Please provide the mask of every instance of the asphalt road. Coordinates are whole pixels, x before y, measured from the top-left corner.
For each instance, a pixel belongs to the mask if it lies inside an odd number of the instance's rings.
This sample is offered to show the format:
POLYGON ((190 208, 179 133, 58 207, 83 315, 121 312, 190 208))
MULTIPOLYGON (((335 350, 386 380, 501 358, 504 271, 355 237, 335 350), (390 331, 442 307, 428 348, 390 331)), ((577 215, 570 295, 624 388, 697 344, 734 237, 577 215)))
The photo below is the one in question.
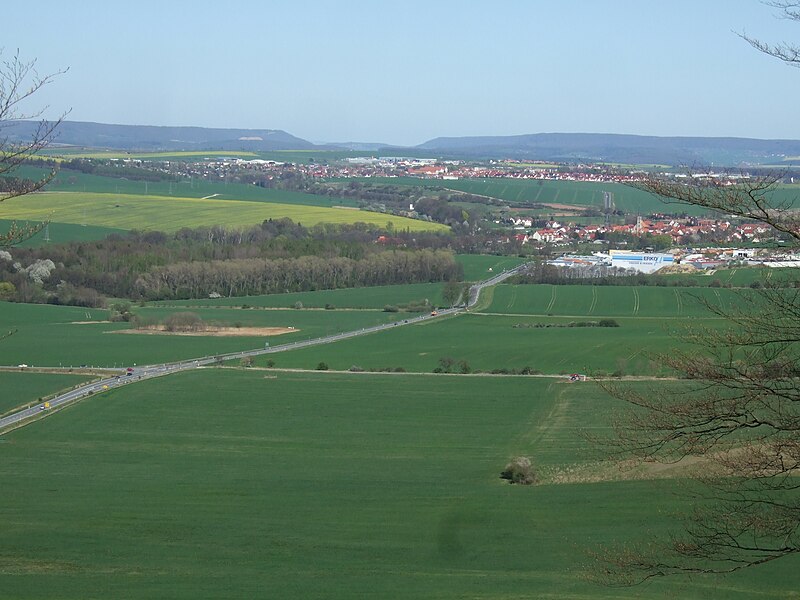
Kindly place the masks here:
POLYGON ((525 264, 498 274, 489 279, 474 285, 470 288, 469 300, 466 306, 437 310, 435 315, 429 314, 413 317, 400 321, 335 334, 328 336, 251 350, 192 359, 171 363, 135 367, 127 371, 121 369, 120 374, 94 381, 77 387, 67 392, 60 394, 49 400, 11 414, 0 420, 0 435, 5 431, 33 417, 40 416, 94 394, 149 379, 205 366, 227 360, 264 355, 329 343, 377 332, 387 329, 423 322, 462 312, 475 305, 483 288, 495 285, 520 271, 525 264))

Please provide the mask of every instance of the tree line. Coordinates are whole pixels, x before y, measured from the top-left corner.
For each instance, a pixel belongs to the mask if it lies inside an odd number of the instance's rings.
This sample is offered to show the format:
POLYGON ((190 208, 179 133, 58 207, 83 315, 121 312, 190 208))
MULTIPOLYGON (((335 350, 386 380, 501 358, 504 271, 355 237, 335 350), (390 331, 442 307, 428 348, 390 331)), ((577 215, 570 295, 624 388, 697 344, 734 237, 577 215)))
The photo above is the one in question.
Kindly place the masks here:
POLYGON ((102 304, 104 296, 133 299, 194 298, 214 293, 229 296, 461 279, 462 270, 448 246, 451 236, 432 233, 392 232, 391 247, 376 242, 386 231, 370 225, 326 225, 306 228, 287 219, 277 219, 245 230, 230 230, 220 227, 186 229, 170 234, 159 232, 134 232, 124 235, 115 234, 103 240, 14 249, 0 255, 0 281, 3 293, 0 299, 91 306, 102 304))
POLYGON ((267 260, 259 258, 203 262, 182 262, 155 268, 139 275, 135 283, 135 296, 150 299, 197 298, 216 293, 226 297, 369 286, 444 281, 460 276, 460 267, 450 250, 414 250, 387 250, 357 260, 345 257, 326 258, 315 256, 267 260))

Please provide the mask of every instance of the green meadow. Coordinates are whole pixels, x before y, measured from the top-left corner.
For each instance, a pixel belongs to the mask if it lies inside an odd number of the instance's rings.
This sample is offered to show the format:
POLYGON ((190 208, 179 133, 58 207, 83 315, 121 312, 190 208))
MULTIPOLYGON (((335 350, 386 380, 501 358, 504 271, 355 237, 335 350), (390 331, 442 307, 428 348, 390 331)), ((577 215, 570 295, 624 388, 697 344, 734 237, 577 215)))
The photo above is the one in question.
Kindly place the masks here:
MULTIPOLYGON (((34 236, 18 245, 22 247, 38 246, 48 243, 52 244, 65 243, 73 241, 91 241, 103 239, 112 233, 123 234, 128 230, 99 226, 93 226, 54 222, 50 221, 46 230, 42 230, 34 236)), ((0 234, 8 231, 12 224, 13 220, 0 219, 0 234)), ((18 221, 18 225, 25 223, 38 224, 25 218, 18 221)))
MULTIPOLYGON (((152 196, 162 196, 199 199, 211 196, 217 200, 235 200, 330 207, 335 206, 358 206, 355 201, 344 198, 329 198, 324 196, 291 191, 268 189, 253 185, 213 181, 194 178, 186 178, 179 181, 140 181, 114 177, 102 176, 61 169, 45 189, 52 192, 67 192, 121 194, 152 196)), ((30 167, 23 167, 18 171, 18 175, 35 179, 45 176, 46 170, 30 167)))
POLYGON ((609 401, 594 387, 527 378, 508 378, 312 373, 265 375, 265 371, 205 370, 146 382, 94 396, 65 411, 0 437, 0 474, 8 491, 0 496, 3 523, 0 568, 3 596, 20 600, 58 598, 338 598, 446 598, 717 599, 790 599, 800 586, 800 562, 796 557, 725 578, 710 576, 663 580, 629 589, 605 588, 586 579, 593 562, 586 551, 599 545, 668 533, 676 511, 690 510, 691 499, 675 495, 672 479, 614 481, 575 440, 585 427, 601 434, 609 401), (508 486, 497 477, 510 456, 527 455, 541 468, 542 484, 530 487, 508 486))
POLYGON ((521 203, 558 204, 602 209, 604 205, 603 192, 611 192, 616 208, 628 212, 663 212, 666 205, 648 193, 615 183, 605 183, 570 181, 508 179, 507 178, 448 180, 401 177, 388 179, 374 178, 363 181, 373 183, 440 188, 499 199, 514 204, 521 203))
POLYGON ((506 256, 484 255, 465 255, 463 254, 456 257, 457 261, 461 264, 464 270, 464 281, 476 282, 485 280, 505 270, 511 269, 528 261, 523 258, 506 256))
MULTIPOLYGON (((439 188, 505 200, 510 203, 532 203, 557 204, 602 209, 604 205, 604 191, 611 194, 616 209, 633 214, 655 212, 683 212, 693 215, 702 215, 708 212, 700 208, 675 204, 666 204, 653 195, 635 188, 616 183, 498 178, 486 179, 443 180, 439 179, 423 179, 411 177, 400 177, 396 178, 377 178, 361 179, 364 183, 439 188)), ((777 188, 772 196, 776 203, 786 202, 791 206, 798 202, 797 185, 785 185, 777 188)))
POLYGON ((105 193, 45 192, 4 201, 3 216, 8 219, 35 221, 51 220, 56 222, 123 229, 156 230, 170 232, 186 227, 218 225, 232 228, 253 226, 269 219, 287 218, 307 226, 323 223, 349 224, 363 222, 383 226, 391 222, 395 229, 415 231, 447 231, 446 227, 440 224, 353 209, 340 209, 306 205, 226 200, 105 193))
MULTIPOLYGON (((363 328, 404 318, 404 313, 388 313, 377 310, 263 310, 251 311, 227 308, 192 308, 207 324, 231 327, 259 327, 294 328, 293 332, 275 336, 258 335, 227 337, 210 335, 192 336, 128 333, 118 333, 132 328, 128 323, 107 323, 107 310, 45 305, 20 304, 0 302, 0 332, 16 328, 16 333, 0 343, 0 365, 15 365, 23 363, 35 366, 76 367, 81 365, 111 367, 167 362, 263 347, 266 342, 274 344, 320 337, 335 333, 363 328)), ((187 309, 162 307, 136 307, 135 312, 152 323, 162 321, 170 314, 187 309)))
MULTIPOLYGON (((466 362, 471 370, 487 372, 495 370, 520 370, 526 367, 545 374, 592 373, 617 373, 628 375, 659 375, 667 373, 649 355, 682 345, 676 336, 684 325, 681 321, 666 322, 661 318, 618 318, 619 327, 567 327, 575 319, 503 315, 468 314, 391 329, 327 345, 301 349, 254 359, 256 365, 265 365, 269 359, 278 367, 313 369, 322 361, 334 370, 346 370, 355 367, 362 369, 401 369, 411 372, 431 372, 440 366, 440 359, 445 358, 466 362)), ((460 367, 457 363, 452 370, 459 373, 460 367)), ((715 321, 701 321, 713 327, 715 321)))
POLYGON ((332 307, 336 309, 382 309, 388 305, 398 306, 427 299, 432 305, 437 306, 442 303, 443 283, 422 283, 401 285, 329 290, 211 299, 201 299, 152 302, 151 306, 209 307, 282 308, 294 308, 299 301, 305 309, 332 307))
POLYGON ((757 282, 763 284, 774 284, 790 278, 796 278, 799 269, 793 268, 749 267, 733 267, 733 268, 713 270, 706 272, 676 275, 659 275, 658 277, 668 281, 682 280, 692 280, 699 286, 709 286, 715 279, 721 286, 740 287, 747 287, 757 282))
POLYGON ((721 288, 688 288, 649 286, 533 285, 500 285, 490 290, 486 297, 491 300, 485 312, 507 314, 558 315, 582 317, 643 317, 666 318, 711 317, 701 301, 722 307, 733 305, 738 301, 737 291, 721 288))

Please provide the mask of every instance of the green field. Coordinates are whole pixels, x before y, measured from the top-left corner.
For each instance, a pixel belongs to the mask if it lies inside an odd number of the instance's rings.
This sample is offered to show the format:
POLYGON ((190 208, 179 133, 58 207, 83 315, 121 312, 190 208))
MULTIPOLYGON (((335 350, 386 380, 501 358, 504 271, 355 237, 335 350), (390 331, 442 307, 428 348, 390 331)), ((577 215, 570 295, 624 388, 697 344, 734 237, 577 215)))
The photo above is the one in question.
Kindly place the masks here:
POLYGON ((550 203, 603 209, 603 192, 611 192, 617 209, 629 212, 663 212, 666 205, 650 194, 620 184, 570 181, 535 180, 523 180, 502 178, 488 179, 441 180, 403 177, 386 179, 374 178, 363 181, 373 183, 383 183, 389 185, 404 185, 441 188, 500 199, 512 203, 550 203))
MULTIPOLYGON (((255 185, 210 181, 194 178, 186 178, 177 182, 164 181, 152 182, 138 181, 115 177, 102 176, 63 169, 58 171, 54 179, 48 183, 46 190, 53 192, 67 192, 121 194, 191 198, 204 198, 212 195, 217 200, 241 200, 328 207, 337 206, 357 206, 356 201, 346 198, 330 198, 325 196, 289 191, 263 188, 255 185)), ((17 171, 18 176, 36 179, 43 177, 46 173, 43 169, 24 167, 17 171)))
POLYGON ((347 209, 326 208, 315 206, 261 202, 138 195, 66 192, 45 192, 7 200, 3 204, 2 217, 9 219, 36 221, 52 220, 56 222, 124 229, 155 230, 170 232, 186 227, 218 225, 232 228, 253 226, 269 219, 287 218, 306 226, 324 223, 352 224, 360 221, 385 227, 390 221, 396 230, 425 231, 447 231, 444 225, 378 213, 347 209))
MULTIPOLYGON (((433 372, 442 357, 466 361, 471 369, 483 371, 530 368, 547 374, 572 373, 612 373, 653 375, 665 373, 661 367, 650 359, 649 354, 665 351, 680 344, 674 335, 684 323, 677 321, 665 323, 661 318, 618 318, 620 327, 611 328, 589 327, 533 327, 536 323, 565 325, 574 319, 520 316, 471 314, 420 324, 416 324, 339 342, 334 345, 318 346, 257 358, 254 364, 264 365, 272 359, 277 367, 313 369, 321 362, 326 362, 331 369, 346 370, 354 366, 364 369, 402 368, 410 372, 433 372)), ((715 325, 711 320, 702 324, 715 325)))
MULTIPOLYGON (((622 371, 627 374, 660 374, 648 355, 676 345, 675 333, 689 323, 719 325, 691 295, 699 294, 713 302, 726 303, 736 301, 736 291, 710 288, 689 289, 656 287, 501 285, 484 293, 485 314, 475 313, 396 329, 331 344, 256 359, 257 365, 273 359, 279 367, 315 368, 320 361, 343 371, 355 365, 366 369, 401 368, 411 371, 431 372, 444 357, 467 361, 472 369, 486 371, 529 367, 547 373, 622 371), (601 319, 615 317, 621 327, 563 327, 570 322, 601 319)), ((440 300, 441 284, 424 284, 198 301, 165 302, 133 309, 150 322, 162 322, 169 314, 189 308, 209 324, 233 327, 295 327, 295 332, 279 336, 217 337, 210 335, 195 337, 112 333, 131 327, 124 323, 104 323, 107 311, 69 307, 0 303, 0 329, 17 328, 19 332, 0 345, 0 365, 33 364, 39 366, 121 366, 133 363, 157 363, 262 347, 267 340, 273 345, 406 319, 409 313, 390 313, 380 310, 383 306, 428 298, 433 304, 440 300), (304 310, 284 308, 303 301, 304 310), (334 305, 336 310, 320 310, 327 304, 334 305)))
POLYGON ((36 401, 40 398, 46 397, 59 391, 74 386, 90 379, 89 377, 79 375, 40 373, 18 370, 20 371, 0 371, 0 410, 0 417, 13 409, 36 401))
POLYGON ((463 266, 464 272, 464 280, 473 282, 482 281, 488 279, 504 270, 510 269, 528 261, 525 259, 516 257, 487 255, 457 255, 456 260, 463 266))
MULTIPOLYGON (((130 334, 116 334, 112 332, 131 328, 128 323, 107 323, 108 311, 97 309, 43 305, 20 304, 0 302, 0 332, 16 327, 17 333, 0 343, 0 365, 15 365, 23 363, 36 366, 87 366, 121 367, 135 363, 140 364, 161 363, 262 347, 267 340, 274 344, 319 337, 337 332, 354 330, 404 318, 404 313, 388 313, 377 310, 358 311, 354 310, 247 310, 224 308, 205 308, 193 309, 206 323, 235 327, 294 327, 297 332, 271 337, 260 335, 247 337, 181 336, 130 334)), ((168 315, 186 309, 158 307, 137 308, 133 310, 148 320, 161 321, 168 315)))
POLYGON ((647 317, 664 318, 709 317, 708 311, 697 299, 704 299, 710 303, 726 306, 736 303, 738 296, 735 290, 712 288, 684 288, 649 286, 643 287, 625 286, 537 285, 500 285, 491 290, 491 303, 485 312, 493 313, 529 315, 556 315, 586 317, 647 317))
MULTIPOLYGON (((451 180, 423 179, 408 177, 396 178, 372 178, 359 180, 369 184, 402 185, 420 187, 429 187, 452 190, 504 200, 510 203, 550 203, 602 209, 604 205, 603 192, 608 192, 612 194, 615 207, 627 213, 674 212, 687 213, 691 215, 702 215, 708 213, 705 209, 677 204, 666 204, 651 194, 625 185, 615 183, 542 180, 524 180, 503 178, 451 180)), ((774 202, 787 202, 791 206, 798 202, 800 185, 785 185, 778 188, 773 195, 774 202)))
MULTIPOLYGON (((31 238, 18 245, 22 247, 38 246, 48 243, 55 244, 76 241, 92 241, 102 239, 113 233, 123 234, 127 231, 122 229, 98 226, 79 225, 67 223, 49 222, 47 230, 41 231, 31 238)), ((7 232, 12 224, 12 220, 0 219, 0 234, 7 232)))
POLYGON ((31 598, 299 598, 656 598, 787 599, 800 587, 800 563, 795 557, 726 578, 698 577, 660 581, 630 589, 605 588, 586 581, 587 547, 666 532, 674 510, 689 510, 690 500, 674 496, 671 480, 586 482, 579 476, 564 484, 562 472, 594 464, 576 443, 578 429, 596 425, 607 404, 595 388, 520 378, 456 378, 400 375, 280 374, 219 370, 182 374, 101 394, 43 421, 0 437, 0 476, 10 492, 0 495, 0 512, 4 515, 0 564, 3 596, 20 600, 31 598), (543 469, 544 485, 514 488, 498 480, 498 472, 511 455, 530 455, 543 469))
POLYGON ((427 299, 435 307, 442 303, 443 283, 423 283, 400 285, 342 289, 226 298, 152 302, 151 306, 193 306, 209 307, 213 306, 228 307, 277 308, 293 308, 297 302, 301 302, 304 308, 323 308, 330 305, 338 309, 382 309, 387 305, 400 305, 427 299))
POLYGON ((659 278, 663 278, 668 281, 677 279, 683 281, 688 279, 694 281, 699 286, 709 286, 714 280, 718 280, 721 285, 735 287, 748 287, 755 282, 759 282, 763 284, 779 282, 788 279, 795 279, 800 272, 797 268, 743 267, 734 267, 736 268, 714 270, 709 272, 702 272, 678 275, 658 275, 659 278))

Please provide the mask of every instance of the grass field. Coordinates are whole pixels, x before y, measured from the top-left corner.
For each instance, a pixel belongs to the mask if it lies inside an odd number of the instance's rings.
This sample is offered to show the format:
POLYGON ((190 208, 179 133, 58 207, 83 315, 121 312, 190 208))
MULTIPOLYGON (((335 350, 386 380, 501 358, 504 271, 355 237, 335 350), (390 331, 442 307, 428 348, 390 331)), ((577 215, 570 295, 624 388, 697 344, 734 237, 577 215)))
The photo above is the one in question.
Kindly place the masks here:
MULTIPOLYGON (((206 323, 248 327, 295 327, 297 332, 269 338, 263 336, 241 337, 224 337, 204 336, 194 337, 111 333, 118 330, 131 328, 128 324, 103 322, 109 314, 105 310, 45 305, 16 304, 0 302, 0 332, 16 327, 17 333, 0 343, 0 365, 27 364, 37 366, 90 366, 121 367, 135 363, 140 364, 158 363, 262 347, 267 339, 274 344, 321 336, 342 331, 348 331, 404 318, 404 314, 378 311, 314 310, 238 310, 227 308, 205 308, 193 309, 206 323)), ((161 321, 169 314, 186 309, 157 307, 138 308, 134 311, 146 319, 161 321)))
POLYGON ((87 376, 64 374, 34 373, 27 371, 0 371, 0 410, 0 416, 20 406, 30 403, 59 391, 89 380, 87 376))
POLYGON ((800 271, 794 268, 746 267, 737 267, 728 269, 720 269, 709 272, 702 272, 680 275, 658 275, 669 281, 677 279, 683 280, 692 279, 700 286, 708 286, 712 281, 717 280, 723 285, 735 287, 748 287, 755 282, 767 283, 780 281, 797 276, 800 271))
MULTIPOLYGON (((100 226, 88 226, 66 223, 50 222, 47 230, 43 230, 31 238, 18 245, 22 247, 38 246, 49 243, 54 244, 75 241, 92 241, 102 239, 113 233, 126 233, 127 230, 100 226)), ((12 220, 0 219, 0 234, 8 231, 11 225, 12 220)))
POLYGON ((456 260, 463 266, 464 272, 464 280, 474 282, 485 280, 505 270, 513 268, 525 262, 526 259, 515 257, 487 255, 457 255, 456 260))
MULTIPOLYGON (((402 368, 411 372, 433 372, 442 357, 466 361, 472 370, 522 369, 526 366, 547 374, 570 373, 613 373, 654 375, 665 372, 649 358, 648 353, 662 352, 680 344, 673 334, 684 324, 679 321, 665 322, 660 318, 617 319, 621 327, 611 328, 589 327, 552 327, 557 324, 565 325, 574 319, 522 316, 470 314, 433 322, 403 327, 339 342, 334 345, 312 347, 255 359, 256 365, 264 365, 269 358, 278 367, 313 369, 321 362, 326 362, 331 369, 346 370, 354 366, 364 369, 402 368), (532 327, 540 322, 551 327, 532 327)), ((702 324, 715 325, 710 321, 702 324)))
POLYGON ((785 599, 800 587, 800 562, 794 558, 727 578, 705 577, 661 581, 627 590, 600 587, 585 580, 586 550, 598 543, 666 532, 674 510, 688 509, 689 500, 671 495, 675 484, 669 480, 555 484, 516 488, 500 482, 497 474, 511 455, 529 455, 550 474, 590 459, 575 442, 578 429, 596 425, 606 404, 595 388, 519 378, 480 378, 282 373, 265 379, 263 372, 204 371, 147 382, 94 397, 66 411, 0 438, 0 474, 9 491, 0 496, 0 511, 4 516, 0 562, 3 596, 16 599, 81 598, 314 598, 646 598, 785 599))
POLYGON ((424 231, 447 231, 444 225, 378 213, 355 210, 303 205, 245 201, 117 194, 62 192, 45 192, 7 200, 3 205, 3 218, 10 219, 36 221, 51 220, 56 222, 124 229, 155 230, 170 232, 186 227, 218 225, 229 227, 244 227, 256 225, 267 219, 288 218, 307 226, 323 223, 348 223, 363 222, 383 226, 390 222, 397 230, 424 231))
MULTIPOLYGON (((401 367, 409 371, 431 372, 443 356, 467 361, 472 368, 481 370, 533 368, 546 373, 589 371, 658 374, 647 353, 661 351, 677 343, 672 334, 690 322, 718 325, 691 295, 700 294, 714 302, 732 302, 736 292, 724 289, 694 288, 501 285, 485 294, 486 312, 396 329, 334 344, 270 356, 281 367, 315 368, 319 362, 327 362, 332 369, 401 367), (608 316, 618 319, 620 328, 564 327, 570 321, 597 320, 608 316), (538 324, 563 325, 559 327, 534 327, 538 324)), ((33 364, 40 366, 121 366, 133 363, 157 363, 262 347, 266 339, 262 336, 245 337, 122 335, 111 332, 130 327, 123 323, 102 323, 108 312, 70 307, 0 303, 0 330, 17 327, 18 333, 0 344, 0 365, 33 364)), ((242 327, 295 327, 297 332, 269 339, 272 345, 366 327, 407 318, 407 313, 388 313, 380 310, 383 306, 427 298, 435 303, 440 299, 441 283, 412 286, 395 286, 215 300, 160 303, 135 310, 141 317, 154 322, 163 321, 169 314, 191 307, 206 323, 242 327), (334 310, 307 310, 327 304, 338 307, 334 310), (304 310, 286 309, 298 301, 303 302, 304 310), (272 310, 242 310, 243 304, 272 310)))
POLYGON ((492 290, 491 303, 485 312, 507 314, 562 315, 585 317, 653 317, 657 318, 708 317, 708 312, 697 299, 703 299, 721 306, 727 306, 737 301, 737 292, 729 289, 711 288, 680 288, 651 286, 641 287, 628 286, 502 285, 492 290))
POLYGON ((436 307, 442 303, 443 283, 425 283, 423 284, 413 284, 330 290, 212 299, 152 302, 150 306, 196 306, 209 307, 214 306, 272 308, 293 308, 297 302, 301 302, 304 308, 323 308, 329 304, 338 309, 352 308, 357 309, 382 309, 387 305, 399 305, 427 299, 436 307))
MULTIPOLYGON (((504 178, 451 180, 423 179, 408 177, 397 178, 370 178, 361 181, 371 184, 403 185, 442 188, 501 199, 511 203, 546 203, 570 205, 603 209, 603 192, 611 192, 616 209, 629 213, 670 212, 685 212, 692 215, 707 214, 705 210, 695 207, 673 204, 666 204, 653 195, 624 185, 614 183, 540 180, 521 180, 504 178)), ((788 202, 791 206, 798 202, 800 185, 786 185, 778 188, 774 193, 773 198, 775 202, 788 202)))
MULTIPOLYGON (((204 198, 212 195, 217 200, 241 200, 328 207, 337 206, 358 206, 354 200, 343 198, 329 198, 324 196, 291 191, 268 189, 253 185, 211 181, 201 179, 187 178, 178 182, 163 181, 153 182, 138 181, 121 178, 93 175, 64 169, 58 172, 53 180, 47 184, 46 190, 54 192, 68 192, 122 194, 192 198, 204 198)), ((23 167, 18 170, 18 176, 38 179, 48 174, 45 170, 32 167, 23 167)))
POLYGON ((546 203, 570 205, 603 209, 603 192, 611 192, 617 209, 629 212, 663 212, 666 206, 656 198, 644 192, 615 183, 606 183, 540 180, 492 179, 443 180, 408 178, 374 179, 364 180, 373 183, 379 182, 390 185, 408 185, 441 188, 500 199, 512 203, 546 203))

